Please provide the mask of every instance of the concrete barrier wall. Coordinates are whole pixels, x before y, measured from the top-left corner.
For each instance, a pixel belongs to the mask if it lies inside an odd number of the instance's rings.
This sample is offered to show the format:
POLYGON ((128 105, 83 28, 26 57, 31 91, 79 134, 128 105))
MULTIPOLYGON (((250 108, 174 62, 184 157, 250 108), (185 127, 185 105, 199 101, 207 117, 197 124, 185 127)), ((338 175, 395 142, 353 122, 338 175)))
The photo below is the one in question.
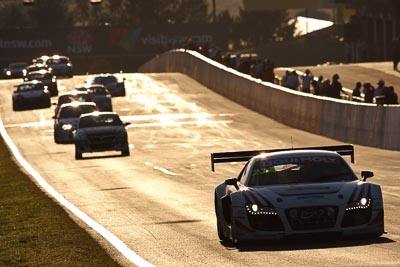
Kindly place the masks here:
POLYGON ((207 58, 196 52, 180 50, 173 50, 152 59, 140 67, 138 71, 147 73, 162 72, 179 72, 187 75, 214 91, 246 107, 287 125, 344 142, 392 150, 400 150, 400 106, 378 106, 371 104, 351 102, 324 97, 316 96, 288 89, 275 84, 264 82, 226 67, 207 58))

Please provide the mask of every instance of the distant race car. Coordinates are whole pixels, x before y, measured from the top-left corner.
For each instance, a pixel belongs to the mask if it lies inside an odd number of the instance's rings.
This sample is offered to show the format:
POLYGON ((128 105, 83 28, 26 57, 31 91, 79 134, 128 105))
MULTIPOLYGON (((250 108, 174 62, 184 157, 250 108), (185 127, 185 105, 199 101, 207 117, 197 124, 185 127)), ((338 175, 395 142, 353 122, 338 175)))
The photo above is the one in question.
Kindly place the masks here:
POLYGON ((62 104, 74 102, 93 102, 92 99, 92 98, 87 92, 75 90, 73 90, 63 94, 58 97, 57 103, 52 104, 55 105, 55 110, 54 115, 56 116, 62 104))
POLYGON ((40 63, 37 63, 29 65, 24 68, 23 73, 24 77, 28 76, 31 72, 33 72, 41 70, 46 70, 48 69, 46 65, 40 63))
POLYGON ((362 171, 360 181, 342 156, 349 155, 354 163, 354 149, 352 145, 275 150, 211 153, 212 171, 214 171, 214 163, 248 161, 237 177, 228 179, 215 188, 215 207, 218 237, 222 240, 230 240, 235 243, 248 240, 271 239, 277 239, 292 235, 335 233, 339 235, 365 235, 378 237, 384 233, 384 208, 381 189, 379 185, 367 182, 366 179, 372 177, 373 173, 369 171, 362 171))
POLYGON ((89 84, 82 87, 77 87, 76 90, 84 92, 87 92, 91 97, 93 102, 95 102, 97 106, 99 111, 113 111, 112 102, 112 97, 110 93, 104 85, 100 84, 89 84))
POLYGON ((25 82, 16 86, 16 90, 12 93, 12 103, 14 111, 25 109, 38 108, 47 108, 51 106, 51 97, 50 93, 47 88, 42 82, 34 80, 34 81, 25 82))
POLYGON ((118 96, 124 96, 126 95, 125 82, 124 84, 125 79, 121 77, 121 79, 114 75, 110 74, 102 74, 100 75, 95 76, 91 79, 87 80, 88 85, 89 84, 100 84, 105 86, 111 94, 113 97, 118 96))
POLYGON ((77 160, 82 159, 82 153, 88 153, 108 151, 121 151, 121 156, 128 156, 130 155, 127 131, 126 131, 125 127, 131 123, 123 123, 116 112, 95 112, 90 114, 85 114, 80 117, 74 137, 75 147, 75 157, 77 160))
POLYGON ((26 75, 24 79, 26 81, 38 80, 42 82, 47 87, 50 92, 51 96, 58 96, 58 87, 57 80, 53 73, 48 71, 49 70, 42 69, 40 70, 31 72, 26 75))
POLYGON ((25 62, 16 62, 14 63, 10 63, 8 66, 8 67, 3 70, 3 77, 8 79, 17 78, 22 78, 24 75, 24 69, 29 65, 25 62))
POLYGON ((79 119, 82 114, 91 113, 98 110, 94 102, 73 102, 71 103, 62 104, 57 115, 53 117, 54 121, 54 140, 56 144, 63 143, 74 143, 73 135, 74 130, 75 131, 79 119))
POLYGON ((61 76, 73 77, 73 66, 71 61, 69 57, 57 55, 52 55, 54 56, 48 57, 45 61, 45 63, 50 71, 55 75, 58 77, 61 76))

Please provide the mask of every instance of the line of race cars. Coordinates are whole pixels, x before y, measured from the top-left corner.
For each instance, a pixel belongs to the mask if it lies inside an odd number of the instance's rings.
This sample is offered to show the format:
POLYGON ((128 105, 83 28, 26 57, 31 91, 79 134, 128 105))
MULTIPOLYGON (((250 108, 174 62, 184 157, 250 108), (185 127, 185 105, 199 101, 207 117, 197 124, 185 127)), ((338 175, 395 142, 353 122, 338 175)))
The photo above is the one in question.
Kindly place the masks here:
MULTIPOLYGON (((54 117, 54 141, 58 144, 75 144, 75 159, 82 159, 82 154, 87 153, 109 151, 120 151, 123 156, 130 156, 129 148, 128 137, 125 127, 130 123, 123 123, 116 112, 113 112, 112 101, 112 97, 117 96, 125 96, 126 92, 124 78, 119 78, 111 74, 101 74, 95 75, 86 80, 84 85, 78 87, 59 96, 55 106, 54 117)), ((12 96, 13 110, 15 111, 38 108, 48 108, 52 106, 51 99, 52 96, 58 96, 58 89, 57 80, 54 72, 62 76, 72 77, 72 64, 70 60, 59 60, 64 66, 62 69, 61 65, 51 65, 55 59, 68 59, 64 56, 53 56, 51 57, 43 56, 33 60, 33 65, 38 64, 40 68, 43 66, 51 66, 51 68, 30 71, 30 70, 23 71, 19 74, 14 73, 9 77, 20 77, 24 79, 24 82, 16 86, 12 96)))
MULTIPOLYGON (((354 147, 350 145, 324 147, 306 147, 291 149, 280 149, 249 151, 219 152, 211 154, 212 172, 216 163, 238 162, 245 161, 245 165, 237 177, 227 179, 215 188, 214 202, 218 236, 222 242, 228 240, 234 243, 253 240, 278 239, 296 235, 331 234, 349 236, 367 235, 377 237, 384 233, 384 209, 381 185, 367 182, 374 174, 369 171, 362 171, 360 180, 342 156, 349 156, 354 164, 354 147)), ((56 143, 73 143, 75 147, 75 159, 82 159, 82 154, 87 153, 114 150, 120 151, 122 156, 130 156, 126 127, 130 123, 123 123, 116 112, 112 112, 111 97, 126 95, 124 82, 113 75, 97 75, 86 80, 86 84, 59 96, 55 106, 54 121, 54 139, 56 143)), ((17 86, 17 91, 36 86, 42 91, 46 86, 37 81, 30 81, 17 86)), ((48 107, 51 95, 49 91, 42 102, 48 107)), ((38 98, 39 93, 31 93, 31 100, 38 98)), ((24 102, 21 106, 28 106, 24 102)))

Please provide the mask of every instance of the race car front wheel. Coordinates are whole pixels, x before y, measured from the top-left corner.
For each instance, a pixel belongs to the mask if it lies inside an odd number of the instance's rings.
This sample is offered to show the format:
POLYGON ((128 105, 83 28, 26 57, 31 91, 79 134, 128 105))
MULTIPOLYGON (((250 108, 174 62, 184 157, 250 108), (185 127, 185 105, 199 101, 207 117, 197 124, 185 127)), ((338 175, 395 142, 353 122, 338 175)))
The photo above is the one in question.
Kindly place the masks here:
POLYGON ((218 236, 221 241, 225 241, 229 240, 223 233, 222 227, 221 224, 221 220, 218 209, 217 196, 217 194, 215 194, 215 210, 217 222, 217 230, 218 236))
POLYGON ((75 159, 78 160, 82 159, 82 153, 79 149, 78 146, 75 145, 75 159))

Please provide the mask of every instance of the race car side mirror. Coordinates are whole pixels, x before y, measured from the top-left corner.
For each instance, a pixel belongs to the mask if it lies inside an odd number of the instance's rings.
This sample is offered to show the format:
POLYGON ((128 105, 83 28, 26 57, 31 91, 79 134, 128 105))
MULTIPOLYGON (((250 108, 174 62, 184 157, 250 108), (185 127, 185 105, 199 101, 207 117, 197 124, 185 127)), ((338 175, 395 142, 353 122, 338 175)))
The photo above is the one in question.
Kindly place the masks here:
POLYGON ((374 176, 374 173, 370 171, 362 171, 361 174, 362 180, 365 181, 368 179, 366 178, 370 178, 374 176))
POLYGON ((125 127, 131 125, 131 123, 129 122, 127 122, 123 124, 124 126, 125 127))
POLYGON ((226 184, 224 185, 231 185, 235 186, 236 189, 239 190, 239 187, 237 183, 239 181, 235 178, 228 178, 230 179, 226 179, 224 183, 226 184))

